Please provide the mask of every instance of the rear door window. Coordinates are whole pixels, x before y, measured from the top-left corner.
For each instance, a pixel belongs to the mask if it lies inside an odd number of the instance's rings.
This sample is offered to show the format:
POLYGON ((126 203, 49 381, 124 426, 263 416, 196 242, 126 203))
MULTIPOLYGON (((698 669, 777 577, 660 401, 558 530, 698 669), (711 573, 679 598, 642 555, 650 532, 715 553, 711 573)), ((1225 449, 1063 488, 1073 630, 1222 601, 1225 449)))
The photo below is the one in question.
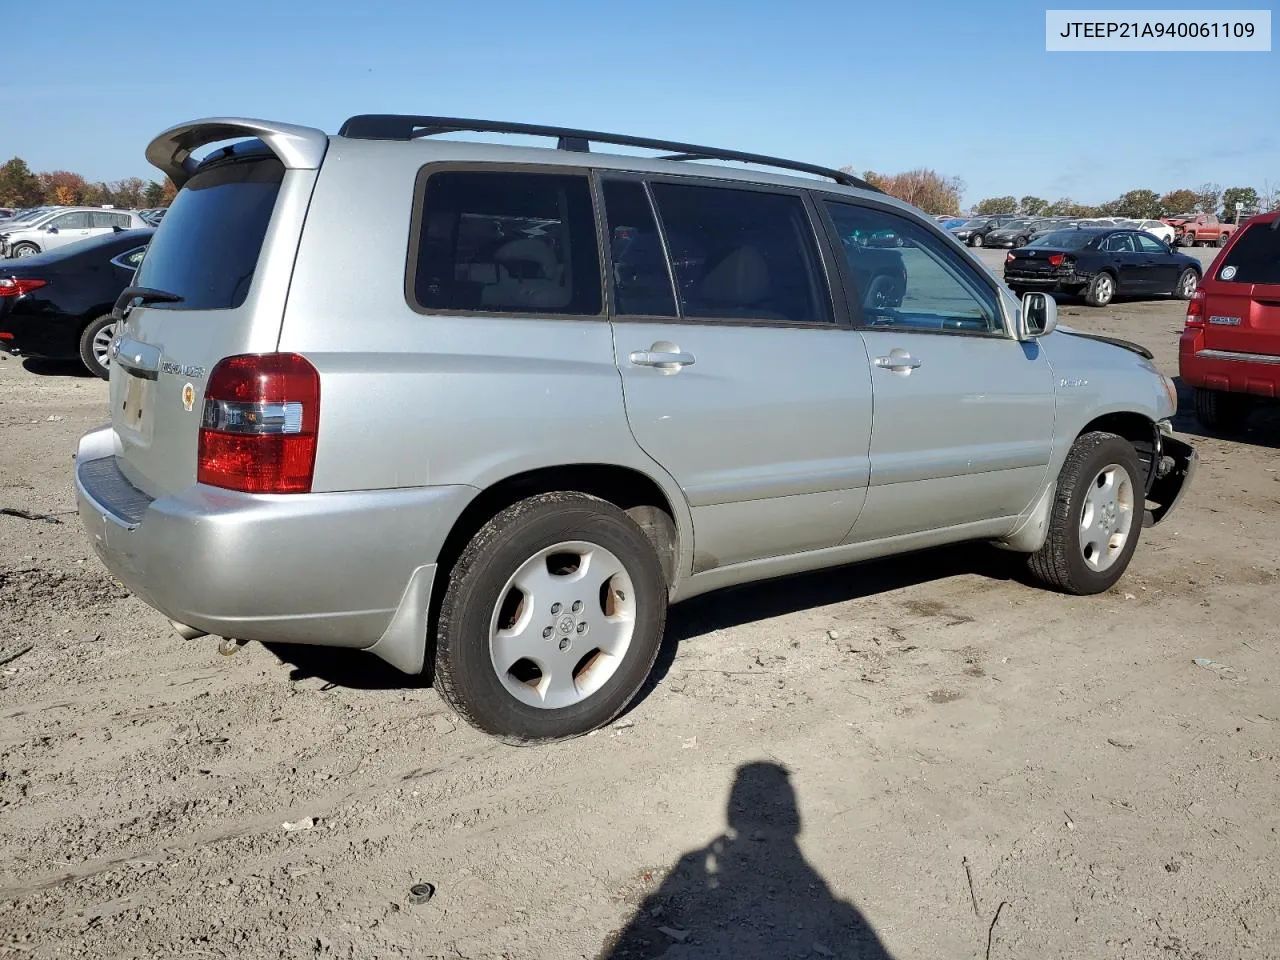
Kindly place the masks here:
POLYGON ((742 319, 798 323, 833 322, 832 307, 811 224, 803 202, 799 195, 655 181, 651 187, 662 222, 676 278, 680 312, 683 317, 710 319, 742 319))
POLYGON ((644 185, 633 181, 605 180, 603 185, 614 296, 614 310, 618 315, 676 317, 671 277, 659 232, 644 185))
POLYGON ((1218 273, 1218 278, 1227 282, 1254 284, 1280 284, 1280 220, 1269 223, 1254 224, 1245 228, 1229 251, 1218 273))
POLYGON ((92 228, 101 228, 128 227, 130 222, 129 216, 126 214, 107 212, 92 212, 92 228))
POLYGON ((411 304, 426 311, 575 315, 599 315, 603 307, 595 219, 586 175, 467 170, 429 173, 420 203, 419 229, 411 259, 411 304))
POLYGON ((230 161, 199 172, 179 191, 154 238, 134 283, 181 296, 182 302, 151 304, 152 309, 203 310, 233 309, 242 305, 247 297, 283 177, 285 167, 275 158, 230 161))

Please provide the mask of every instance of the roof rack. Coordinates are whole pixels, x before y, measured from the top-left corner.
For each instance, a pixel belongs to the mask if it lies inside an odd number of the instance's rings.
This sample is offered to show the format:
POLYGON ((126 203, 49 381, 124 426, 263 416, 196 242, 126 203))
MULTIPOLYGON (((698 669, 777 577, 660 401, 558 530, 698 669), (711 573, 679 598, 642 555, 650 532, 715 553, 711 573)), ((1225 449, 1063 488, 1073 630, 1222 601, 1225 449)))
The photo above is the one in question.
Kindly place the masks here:
POLYGON ((339 136, 358 139, 406 140, 462 131, 556 137, 558 149, 577 152, 589 152, 591 142, 603 143, 666 151, 659 159, 679 161, 709 159, 736 161, 802 172, 831 179, 840 184, 878 192, 883 192, 861 179, 841 171, 810 164, 762 155, 677 142, 545 125, 446 117, 383 114, 369 114, 350 117, 339 130, 339 136))

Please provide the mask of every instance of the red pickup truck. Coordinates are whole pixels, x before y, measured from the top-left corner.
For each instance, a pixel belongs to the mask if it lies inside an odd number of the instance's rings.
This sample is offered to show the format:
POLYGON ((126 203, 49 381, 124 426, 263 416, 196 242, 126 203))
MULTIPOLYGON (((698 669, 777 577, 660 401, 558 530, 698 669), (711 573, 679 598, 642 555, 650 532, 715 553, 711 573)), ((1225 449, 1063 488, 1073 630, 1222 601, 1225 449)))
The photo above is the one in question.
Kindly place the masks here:
POLYGON ((1237 225, 1220 221, 1214 214, 1206 213, 1176 215, 1162 218, 1162 221, 1175 229, 1175 244, 1191 247, 1201 244, 1223 247, 1232 234, 1238 229, 1237 225))

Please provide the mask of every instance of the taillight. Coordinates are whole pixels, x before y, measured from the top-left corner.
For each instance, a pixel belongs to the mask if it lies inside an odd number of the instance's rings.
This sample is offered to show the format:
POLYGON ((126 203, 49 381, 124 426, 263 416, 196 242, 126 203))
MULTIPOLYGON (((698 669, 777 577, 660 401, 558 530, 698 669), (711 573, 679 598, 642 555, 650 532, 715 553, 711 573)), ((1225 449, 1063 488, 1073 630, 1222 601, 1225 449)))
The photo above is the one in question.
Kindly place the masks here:
POLYGON ((10 277, 8 278, 0 278, 0 297, 20 297, 32 291, 48 285, 48 281, 41 279, 15 278, 10 277))
POLYGON ((1205 291, 1201 288, 1197 288, 1188 303, 1185 326, 1195 328, 1201 328, 1205 327, 1204 311, 1205 291))
POLYGON ((1066 258, 1064 254, 1059 253, 1048 256, 1047 260, 1050 265, 1055 267, 1062 266, 1066 258))
POLYGON ((1016 258, 1011 250, 1006 257, 1006 264, 1013 262, 1016 258))
POLYGON ((233 355, 217 364, 208 380, 199 435, 197 480, 201 483, 250 493, 305 493, 311 490, 317 441, 320 395, 320 376, 310 362, 296 354, 233 355))

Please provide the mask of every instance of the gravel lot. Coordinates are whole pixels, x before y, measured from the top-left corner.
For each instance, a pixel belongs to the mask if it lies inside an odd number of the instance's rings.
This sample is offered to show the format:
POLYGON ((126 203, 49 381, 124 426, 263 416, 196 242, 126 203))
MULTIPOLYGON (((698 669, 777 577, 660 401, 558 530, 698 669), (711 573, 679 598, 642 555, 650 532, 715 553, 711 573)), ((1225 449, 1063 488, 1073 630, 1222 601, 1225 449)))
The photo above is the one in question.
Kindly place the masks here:
MULTIPOLYGON (((1239 441, 1201 437, 1188 415, 1178 419, 1203 458, 1194 488, 1165 526, 1144 533, 1131 570, 1112 593, 1088 599, 1062 597, 1019 583, 1006 555, 982 546, 950 549, 708 596, 674 609, 657 682, 619 723, 586 739, 532 750, 502 746, 457 723, 430 689, 362 654, 248 646, 231 658, 217 656, 213 639, 185 642, 106 574, 80 537, 69 479, 75 438, 105 419, 105 385, 60 366, 0 359, 0 505, 47 519, 0 515, 0 661, 0 687, 0 957, 635 957, 1222 958, 1275 956, 1280 937, 1277 634, 1280 630, 1280 418, 1270 416, 1239 441), (411 885, 435 884, 429 903, 411 903, 411 885)), ((1164 300, 1094 309, 1064 302, 1064 322, 1141 341, 1174 373, 1183 304, 1164 300)), ((997 271, 1004 252, 982 252, 997 271)))

